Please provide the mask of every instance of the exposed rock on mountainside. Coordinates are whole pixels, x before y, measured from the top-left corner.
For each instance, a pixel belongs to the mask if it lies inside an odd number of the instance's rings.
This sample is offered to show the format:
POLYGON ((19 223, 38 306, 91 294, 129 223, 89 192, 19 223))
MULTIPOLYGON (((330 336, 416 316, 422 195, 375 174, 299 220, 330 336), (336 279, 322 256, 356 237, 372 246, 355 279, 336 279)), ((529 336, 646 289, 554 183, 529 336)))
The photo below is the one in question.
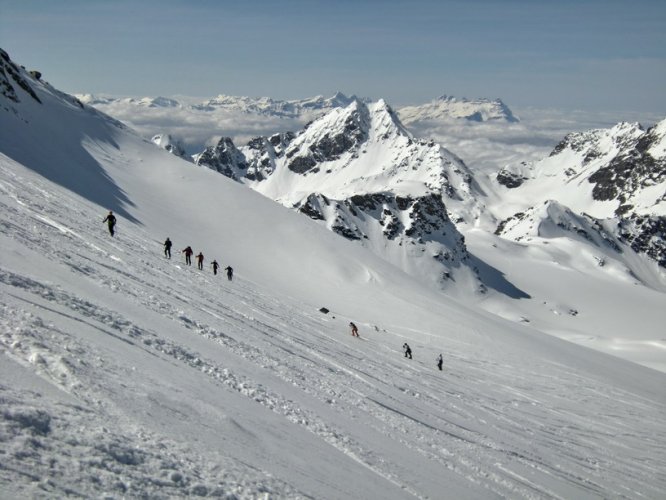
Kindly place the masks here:
POLYGON ((247 168, 247 164, 244 156, 236 147, 233 143, 232 139, 228 137, 222 137, 215 147, 209 147, 200 154, 195 156, 194 161, 198 165, 207 167, 235 180, 245 175, 247 168))
POLYGON ((666 268, 666 217, 662 216, 641 216, 633 214, 625 218, 620 218, 618 226, 618 232, 620 240, 626 243, 637 253, 644 253, 653 259, 661 266, 666 268))
POLYGON ((411 271, 417 268, 430 280, 441 283, 461 272, 475 283, 474 271, 467 266, 468 256, 464 239, 451 220, 450 215, 475 204, 471 175, 462 161, 432 141, 416 141, 402 126, 393 110, 383 100, 369 105, 356 100, 344 108, 336 108, 310 124, 298 134, 281 134, 266 138, 254 138, 245 147, 237 148, 226 137, 214 148, 209 148, 196 158, 197 164, 206 166, 247 184, 263 194, 326 224, 330 229, 348 239, 360 241, 387 259, 411 271), (413 258, 405 260, 404 253, 410 253, 413 258))
POLYGON ((27 74, 21 72, 19 68, 10 58, 7 52, 0 48, 0 92, 11 101, 18 103, 20 100, 13 87, 12 82, 20 87, 26 92, 35 100, 41 103, 39 98, 34 91, 24 76, 27 74))
MULTIPOLYGON (((616 241, 627 245, 636 252, 646 254, 664 267, 666 262, 665 246, 666 228, 666 119, 646 131, 638 124, 621 123, 612 128, 570 134, 558 144, 548 157, 534 164, 508 165, 497 174, 497 182, 512 191, 506 196, 527 208, 545 201, 539 198, 544 195, 565 203, 571 211, 603 225, 616 241)), ((519 216, 509 221, 503 221, 497 233, 518 240, 528 234, 524 228, 509 230, 519 216)))
POLYGON ((335 113, 340 116, 335 129, 331 130, 317 128, 314 134, 305 134, 300 138, 296 140, 286 153, 288 159, 287 166, 292 172, 303 174, 316 167, 321 163, 333 161, 340 159, 341 155, 348 152, 357 150, 361 143, 367 140, 370 117, 367 108, 354 103, 357 112, 347 113, 335 113), (303 147, 304 143, 308 147, 303 147))

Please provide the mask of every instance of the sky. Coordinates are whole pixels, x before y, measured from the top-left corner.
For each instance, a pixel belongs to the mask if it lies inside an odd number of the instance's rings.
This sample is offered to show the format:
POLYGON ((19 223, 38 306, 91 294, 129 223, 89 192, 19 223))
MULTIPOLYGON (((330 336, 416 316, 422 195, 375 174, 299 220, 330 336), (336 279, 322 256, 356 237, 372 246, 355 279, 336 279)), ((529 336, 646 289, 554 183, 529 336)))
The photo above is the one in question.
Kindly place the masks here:
POLYGON ((365 0, 228 1, 224 0, 59 0, 0 0, 0 45, 16 61, 30 69, 38 69, 50 83, 67 92, 136 96, 191 96, 210 97, 220 94, 295 99, 341 92, 375 99, 383 98, 395 106, 425 103, 443 94, 473 98, 501 98, 510 106, 568 109, 646 111, 666 114, 666 3, 661 0, 460 0, 365 0))

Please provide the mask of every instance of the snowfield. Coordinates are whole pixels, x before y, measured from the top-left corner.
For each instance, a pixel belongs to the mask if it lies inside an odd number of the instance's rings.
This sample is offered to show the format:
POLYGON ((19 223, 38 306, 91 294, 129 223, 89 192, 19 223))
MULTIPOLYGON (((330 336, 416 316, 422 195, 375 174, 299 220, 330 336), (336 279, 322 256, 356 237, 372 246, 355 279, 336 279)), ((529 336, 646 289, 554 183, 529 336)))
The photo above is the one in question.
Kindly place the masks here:
MULTIPOLYGON (((42 104, 18 88, 19 103, 2 101, 0 149, 0 496, 4 498, 157 498, 194 496, 232 498, 661 498, 666 490, 666 373, 564 341, 434 291, 368 251, 231 180, 177 158, 88 107, 81 107, 45 84, 30 80, 42 104), (187 244, 206 255, 204 271, 185 265, 180 252, 187 244), (235 268, 234 281, 211 274, 211 259, 235 268), (102 220, 110 208, 118 215, 117 236, 111 239, 102 220), (161 244, 168 235, 174 242, 173 259, 164 258, 161 244), (359 325, 360 340, 349 335, 348 322, 359 325), (401 345, 409 343, 415 359, 403 358, 401 345), (436 370, 435 358, 444 355, 444 371, 436 370)), ((664 307, 649 316, 657 321, 664 307)))

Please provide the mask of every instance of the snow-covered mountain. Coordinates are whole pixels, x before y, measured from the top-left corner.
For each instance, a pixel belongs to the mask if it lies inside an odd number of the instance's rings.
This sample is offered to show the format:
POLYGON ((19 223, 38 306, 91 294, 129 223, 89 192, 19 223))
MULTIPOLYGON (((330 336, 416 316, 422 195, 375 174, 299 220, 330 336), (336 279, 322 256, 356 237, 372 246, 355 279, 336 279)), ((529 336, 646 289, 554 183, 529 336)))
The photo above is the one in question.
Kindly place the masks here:
POLYGON ((399 121, 395 113, 383 100, 369 104, 356 100, 344 108, 335 108, 310 124, 298 134, 278 134, 268 138, 255 138, 239 149, 228 136, 195 157, 195 162, 243 182, 272 199, 296 209, 348 239, 357 240, 387 260, 422 279, 444 286, 455 281, 460 289, 465 281, 482 290, 484 286, 477 279, 462 237, 451 218, 460 219, 475 211, 471 174, 460 159, 432 141, 415 140, 399 121))
POLYGON ((159 96, 157 97, 144 97, 140 98, 126 97, 115 97, 99 96, 91 94, 77 94, 76 97, 83 103, 92 106, 97 107, 114 104, 120 104, 129 106, 133 106, 145 108, 174 108, 183 106, 180 102, 174 99, 159 96))
MULTIPOLYGON (((330 97, 317 96, 310 98, 291 100, 281 100, 268 97, 256 97, 221 95, 210 99, 193 98, 180 96, 172 98, 162 97, 117 97, 101 95, 81 94, 76 96, 79 100, 119 119, 141 132, 147 138, 160 134, 168 134, 182 142, 188 153, 200 152, 203 147, 216 143, 221 136, 231 137, 240 144, 257 135, 265 135, 299 129, 309 122, 336 108, 344 108, 357 99, 368 104, 371 99, 350 97, 339 92, 330 97)), ((498 100, 477 99, 473 100, 446 97, 416 108, 407 108, 406 120, 411 110, 419 108, 426 119, 409 120, 409 126, 417 130, 424 124, 450 124, 452 120, 469 124, 494 123, 513 123, 516 119, 508 108, 498 100), (463 121, 456 118, 468 118, 463 121), (471 120, 486 120, 480 122, 471 120)), ((402 110, 397 111, 402 116, 402 110)))
MULTIPOLYGON (((593 222, 595 226, 605 226, 604 231, 635 252, 646 254, 665 268, 666 261, 666 119, 645 131, 639 124, 621 123, 612 128, 571 134, 558 144, 549 156, 538 162, 508 165, 497 174, 496 180, 504 189, 504 213, 515 211, 510 217, 512 229, 508 232, 506 220, 497 233, 520 239, 528 235, 535 226, 518 224, 519 219, 525 220, 526 213, 536 211, 541 212, 543 203, 551 199, 593 222)), ((551 223, 560 224, 554 218, 551 223)))
POLYGON ((181 141, 176 140, 168 134, 158 134, 151 139, 153 143, 154 143, 163 149, 179 157, 185 158, 186 154, 185 150, 180 142, 181 141))
POLYGON ((104 110, 112 107, 163 108, 175 108, 188 109, 194 112, 230 114, 242 113, 285 118, 301 118, 312 119, 334 108, 345 107, 354 101, 359 100, 356 96, 348 97, 342 93, 338 92, 331 97, 317 96, 309 98, 293 100, 282 100, 265 97, 232 96, 221 94, 213 98, 200 102, 192 102, 191 98, 178 99, 163 97, 122 97, 102 96, 90 94, 77 94, 76 96, 81 102, 104 110))
MULTIPOLYGON (((25 71, 0 52, 0 129, 0 167, 0 442, 0 497, 68 497, 389 498, 659 497, 666 487, 664 374, 548 336, 524 324, 510 323, 423 285, 370 252, 209 169, 196 168, 25 71), (189 244, 237 270, 232 283, 162 255, 162 242, 168 234, 179 249, 189 244), (116 237, 110 237, 101 221, 110 208, 118 217, 116 237), (361 339, 350 337, 347 326, 352 319, 360 327, 361 339), (407 361, 399 349, 407 341, 415 357, 407 361), (437 354, 444 353, 444 371, 435 368, 437 354)), ((627 317, 639 305, 646 324, 660 322, 664 295, 645 288, 588 278, 570 294, 596 292, 601 306, 625 307, 627 317)), ((549 269, 523 248, 511 247, 526 277, 549 269)), ((591 327, 588 310, 566 316, 591 327)), ((548 305, 562 312, 567 304, 548 305)))
POLYGON ((514 123, 520 121, 500 99, 491 100, 483 98, 476 99, 458 98, 451 96, 443 95, 428 103, 416 106, 406 106, 399 109, 398 113, 403 123, 409 125, 415 122, 440 121, 455 119, 463 119, 476 122, 496 121, 514 123))
POLYGON ((202 103, 193 106, 194 109, 210 112, 219 111, 241 112, 250 114, 267 115, 282 117, 299 118, 305 115, 312 118, 332 109, 340 107, 344 107, 359 99, 355 96, 348 97, 342 93, 338 92, 328 99, 322 96, 297 100, 277 100, 267 97, 254 98, 243 96, 236 96, 220 95, 202 103))

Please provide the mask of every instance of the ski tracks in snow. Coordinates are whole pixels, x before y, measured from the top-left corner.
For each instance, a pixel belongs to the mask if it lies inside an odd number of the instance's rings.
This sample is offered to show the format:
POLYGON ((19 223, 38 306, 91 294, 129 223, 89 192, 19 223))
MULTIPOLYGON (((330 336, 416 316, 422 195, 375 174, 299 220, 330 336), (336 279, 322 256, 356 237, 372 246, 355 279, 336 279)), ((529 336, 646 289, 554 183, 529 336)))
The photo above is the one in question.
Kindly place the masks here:
MULTIPOLYGON (((39 282, 28 265, 0 266, 3 351, 17 362, 37 367, 38 372, 88 405, 84 413, 60 403, 43 408, 36 395, 2 386, 3 401, 9 402, 2 421, 3 443, 14 449, 12 462, 3 467, 39 471, 33 479, 46 492, 86 496, 92 490, 67 490, 63 480, 76 475, 73 463, 86 457, 100 472, 100 485, 115 494, 219 494, 223 491, 253 497, 265 492, 292 497, 301 495, 296 488, 216 456, 217 470, 187 445, 134 428, 130 416, 115 408, 104 395, 111 385, 94 382, 101 373, 112 374, 120 388, 128 369, 105 356, 86 335, 104 335, 109 346, 119 341, 134 350, 198 371, 214 383, 243 396, 303 428, 415 497, 432 497, 400 461, 392 461, 366 433, 389 437, 395 446, 437 468, 459 476, 491 496, 534 498, 658 497, 666 483, 660 471, 666 470, 666 434, 662 422, 664 404, 645 400, 561 367, 550 366, 545 377, 537 360, 508 358, 501 364, 470 346, 450 344, 443 373, 434 369, 435 349, 416 348, 414 360, 405 360, 396 349, 402 336, 365 331, 362 343, 348 335, 345 322, 305 311, 302 305, 274 297, 256 284, 238 278, 230 283, 221 277, 162 258, 160 246, 141 228, 123 224, 117 237, 111 240, 90 204, 71 198, 66 207, 51 205, 38 181, 27 183, 3 168, 0 227, 4 241, 13 240, 28 251, 48 265, 85 278, 93 295, 84 298, 82 289, 70 289, 66 279, 58 283, 39 282), (40 459, 39 451, 30 451, 29 435, 43 446, 70 450, 53 472, 40 459), (104 416, 104 422, 130 422, 103 433, 86 422, 86 412, 104 416), (119 313, 105 304, 129 303, 146 314, 119 313), (64 443, 73 435, 72 426, 83 430, 80 443, 64 443), (231 473, 225 485, 215 479, 220 467, 231 473), (230 356, 247 364, 244 370, 230 356), (271 378, 284 384, 265 384, 271 378)), ((90 488, 90 479, 80 478, 90 488)))

